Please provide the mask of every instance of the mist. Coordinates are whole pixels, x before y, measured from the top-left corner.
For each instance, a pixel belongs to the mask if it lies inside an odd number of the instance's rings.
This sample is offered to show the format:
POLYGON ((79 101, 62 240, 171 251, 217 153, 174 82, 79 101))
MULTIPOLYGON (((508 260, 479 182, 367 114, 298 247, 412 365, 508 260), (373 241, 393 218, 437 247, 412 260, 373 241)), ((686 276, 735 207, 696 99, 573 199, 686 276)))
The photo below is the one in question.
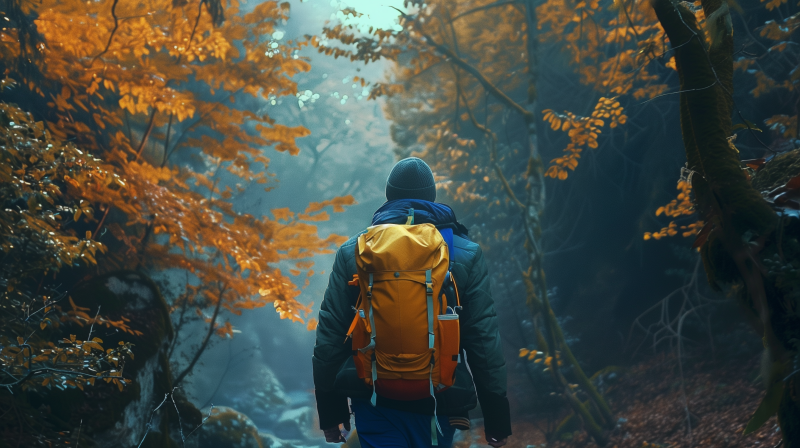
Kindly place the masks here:
MULTIPOLYGON (((387 204, 387 179, 398 161, 417 156, 431 168, 438 202, 453 210, 457 236, 478 246, 487 266, 486 287, 459 291, 469 305, 480 293, 492 298, 486 315, 505 364, 498 395, 510 413, 506 447, 714 447, 800 446, 797 374, 800 370, 800 282, 797 53, 797 5, 779 1, 680 5, 669 2, 467 1, 296 0, 279 2, 165 1, 134 5, 104 0, 92 2, 9 3, 3 37, 2 123, 0 290, 5 290, 0 341, 0 446, 183 447, 329 447, 315 394, 347 392, 325 390, 311 360, 330 332, 354 342, 319 313, 327 288, 338 288, 332 273, 341 244, 372 226, 374 212, 387 204)), ((487 446, 499 411, 486 398, 480 355, 468 371, 476 404, 463 413, 470 429, 455 430, 452 447, 487 446)), ((359 446, 357 412, 354 427, 343 446, 359 446)), ((462 328, 458 362, 469 336, 462 328)))

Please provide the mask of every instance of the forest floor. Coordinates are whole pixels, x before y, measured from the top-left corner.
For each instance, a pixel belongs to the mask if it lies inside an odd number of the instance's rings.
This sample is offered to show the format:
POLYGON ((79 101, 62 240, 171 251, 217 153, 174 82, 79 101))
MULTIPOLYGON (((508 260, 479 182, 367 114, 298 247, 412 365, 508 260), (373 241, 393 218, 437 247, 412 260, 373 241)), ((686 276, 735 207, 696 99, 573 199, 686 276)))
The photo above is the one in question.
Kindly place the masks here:
MULTIPOLYGON (((676 363, 662 358, 656 358, 629 368, 606 393, 616 417, 622 420, 610 435, 609 448, 651 448, 706 447, 733 448, 758 447, 773 448, 781 441, 775 417, 769 420, 755 433, 743 437, 742 431, 764 395, 764 389, 758 377, 758 360, 721 367, 710 362, 685 363, 685 394, 692 420, 691 435, 687 430, 687 416, 676 363)), ((509 439, 508 448, 546 447, 551 448, 572 448, 597 446, 584 433, 575 431, 570 439, 547 443, 541 428, 547 427, 547 423, 522 416, 512 426, 514 435, 509 439)), ((482 429, 464 438, 475 443, 483 439, 482 429)))

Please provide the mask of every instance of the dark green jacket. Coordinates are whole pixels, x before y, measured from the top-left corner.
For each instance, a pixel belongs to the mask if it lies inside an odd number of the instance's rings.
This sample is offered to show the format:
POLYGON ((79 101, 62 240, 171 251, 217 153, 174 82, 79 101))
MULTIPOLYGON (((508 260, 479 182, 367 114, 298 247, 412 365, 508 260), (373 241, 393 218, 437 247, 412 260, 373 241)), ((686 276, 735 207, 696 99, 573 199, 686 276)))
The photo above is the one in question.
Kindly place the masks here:
MULTIPOLYGON (((454 256, 451 270, 457 284, 463 309, 460 313, 461 331, 461 347, 466 353, 467 365, 459 363, 455 383, 451 388, 436 394, 436 412, 441 415, 461 415, 475 407, 476 392, 483 412, 486 432, 500 439, 511 434, 509 407, 506 395, 506 372, 494 303, 491 295, 488 269, 480 247, 463 236, 453 236, 454 256)), ((354 308, 360 288, 346 284, 356 273, 355 252, 358 234, 343 244, 338 250, 320 311, 313 357, 313 370, 320 424, 323 430, 350 420, 346 397, 368 399, 372 392, 356 374, 352 359, 352 346, 345 336, 355 314, 354 308)), ((395 401, 378 396, 378 406, 433 415, 433 398, 415 401, 395 401)), ((448 223, 432 222, 438 226, 448 223)))

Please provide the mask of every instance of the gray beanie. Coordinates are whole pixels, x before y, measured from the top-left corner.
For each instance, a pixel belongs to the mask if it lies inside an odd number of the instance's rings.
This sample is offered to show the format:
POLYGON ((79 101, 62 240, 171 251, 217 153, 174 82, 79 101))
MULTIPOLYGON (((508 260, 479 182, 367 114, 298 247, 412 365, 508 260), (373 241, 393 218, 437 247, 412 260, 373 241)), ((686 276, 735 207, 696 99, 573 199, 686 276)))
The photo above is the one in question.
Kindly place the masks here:
POLYGON ((434 202, 436 198, 436 186, 431 168, 421 159, 414 157, 409 157, 396 163, 391 172, 387 180, 386 187, 386 200, 407 199, 419 199, 434 202))

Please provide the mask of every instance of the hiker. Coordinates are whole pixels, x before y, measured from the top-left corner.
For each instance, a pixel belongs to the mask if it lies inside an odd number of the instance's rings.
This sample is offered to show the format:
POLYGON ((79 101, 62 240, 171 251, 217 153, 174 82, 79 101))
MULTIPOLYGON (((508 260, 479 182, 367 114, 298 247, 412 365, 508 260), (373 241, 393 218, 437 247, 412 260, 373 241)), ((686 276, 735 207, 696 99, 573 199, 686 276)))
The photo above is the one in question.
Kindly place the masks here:
POLYGON ((329 443, 345 443, 343 428, 350 431, 349 396, 361 447, 451 447, 455 429, 469 429, 468 411, 481 402, 487 444, 496 448, 504 445, 511 434, 509 405, 506 395, 506 371, 486 261, 479 246, 468 239, 467 231, 449 206, 435 202, 436 188, 432 170, 423 160, 413 157, 397 162, 386 181, 386 202, 375 212, 371 226, 339 247, 320 310, 312 363, 320 427, 329 443))

